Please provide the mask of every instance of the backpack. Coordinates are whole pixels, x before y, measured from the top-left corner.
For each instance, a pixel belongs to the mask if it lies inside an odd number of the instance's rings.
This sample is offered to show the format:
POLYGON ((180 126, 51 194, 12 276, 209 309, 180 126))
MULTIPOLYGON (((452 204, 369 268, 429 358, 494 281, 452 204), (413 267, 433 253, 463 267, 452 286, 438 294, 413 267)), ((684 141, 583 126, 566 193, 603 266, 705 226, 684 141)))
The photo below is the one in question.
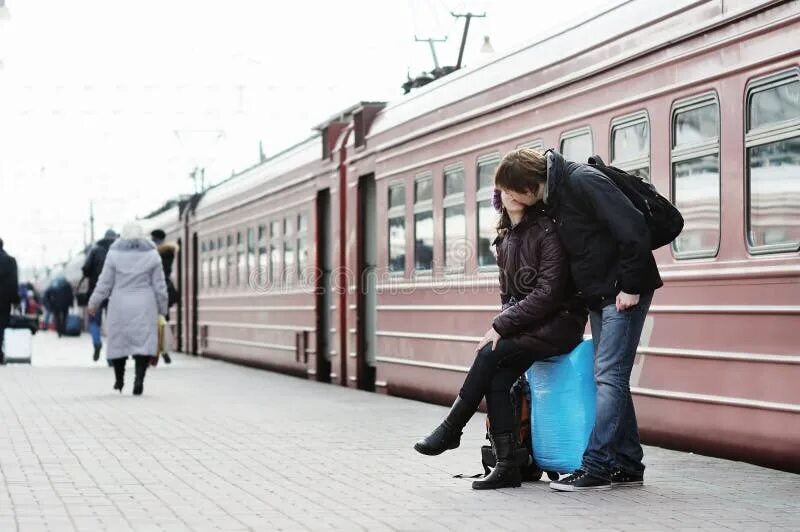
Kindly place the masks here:
MULTIPOLYGON (((518 447, 515 454, 516 461, 519 466, 523 480, 535 481, 540 479, 542 472, 533 461, 532 451, 531 422, 531 395, 530 386, 524 374, 515 383, 510 390, 511 400, 514 411, 515 431, 518 435, 518 447)), ((492 445, 483 445, 481 449, 483 467, 486 476, 490 473, 490 469, 496 466, 496 458, 492 445)), ((486 422, 487 431, 486 438, 490 439, 490 420, 487 415, 486 422)))
POLYGON ((606 165, 599 155, 594 155, 587 160, 589 165, 598 170, 615 184, 644 216, 651 235, 651 249, 657 249, 672 242, 682 231, 684 224, 684 219, 676 207, 668 200, 657 192, 655 187, 641 178, 618 168, 606 165))

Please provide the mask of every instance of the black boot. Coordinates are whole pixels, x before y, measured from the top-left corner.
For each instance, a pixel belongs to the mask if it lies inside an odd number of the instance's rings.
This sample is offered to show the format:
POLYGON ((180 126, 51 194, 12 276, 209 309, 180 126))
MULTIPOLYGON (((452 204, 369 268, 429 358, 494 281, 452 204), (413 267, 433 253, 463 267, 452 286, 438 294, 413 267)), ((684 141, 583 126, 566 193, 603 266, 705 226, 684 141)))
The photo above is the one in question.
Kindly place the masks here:
POLYGON ((102 347, 102 343, 94 346, 93 359, 93 361, 97 361, 99 358, 101 351, 102 347))
POLYGON ((515 452, 517 445, 516 436, 511 433, 505 433, 492 436, 493 442, 497 458, 496 466, 489 475, 482 480, 472 482, 472 488, 477 490, 490 489, 495 489, 521 486, 521 475, 519 467, 515 457, 515 452))
POLYGON ((474 413, 475 408, 467 404, 458 396, 452 406, 445 420, 429 435, 415 444, 414 449, 421 454, 430 455, 439 455, 445 451, 457 448, 460 444, 460 438, 464 427, 474 413))
POLYGON ((134 355, 135 363, 135 380, 133 390, 133 395, 141 395, 143 391, 143 383, 148 365, 149 365, 150 357, 145 355, 134 355))
POLYGON ((113 389, 117 390, 121 393, 122 389, 124 385, 124 377, 126 361, 126 358, 119 358, 112 361, 114 369, 115 377, 115 381, 113 389))

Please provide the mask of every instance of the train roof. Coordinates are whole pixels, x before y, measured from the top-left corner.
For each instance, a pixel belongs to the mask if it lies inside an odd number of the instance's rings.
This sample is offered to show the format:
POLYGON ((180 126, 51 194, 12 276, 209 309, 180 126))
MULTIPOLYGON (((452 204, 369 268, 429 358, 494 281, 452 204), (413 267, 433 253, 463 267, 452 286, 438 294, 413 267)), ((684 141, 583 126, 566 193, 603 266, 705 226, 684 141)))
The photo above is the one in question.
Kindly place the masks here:
POLYGON ((320 135, 317 131, 315 134, 264 161, 245 170, 218 184, 206 191, 196 207, 196 212, 207 210, 220 203, 262 185, 291 171, 312 163, 318 163, 320 159, 320 135))
MULTIPOLYGON (((653 47, 682 37, 712 24, 717 20, 738 12, 745 12, 765 5, 777 3, 777 0, 673 0, 669 2, 659 2, 648 0, 616 0, 599 11, 565 28, 555 29, 510 51, 477 65, 459 70, 418 89, 410 95, 389 105, 378 114, 368 135, 374 136, 387 131, 421 116, 433 114, 449 105, 462 101, 536 71, 540 71, 587 51, 622 39, 634 32, 641 34, 643 29, 659 24, 658 30, 644 33, 635 50, 620 44, 608 53, 623 61, 626 54, 632 57, 644 47, 653 47), (697 10, 689 16, 688 10, 697 10)), ((575 72, 575 78, 583 73, 575 72)))

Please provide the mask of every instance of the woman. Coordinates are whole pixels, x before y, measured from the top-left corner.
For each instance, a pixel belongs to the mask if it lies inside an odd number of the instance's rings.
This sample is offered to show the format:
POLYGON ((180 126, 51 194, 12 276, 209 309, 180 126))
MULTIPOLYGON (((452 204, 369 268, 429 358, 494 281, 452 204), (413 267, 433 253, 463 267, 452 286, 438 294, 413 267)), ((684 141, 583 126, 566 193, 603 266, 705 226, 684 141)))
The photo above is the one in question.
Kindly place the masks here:
MULTIPOLYGON (((518 151, 506 156, 497 169, 495 177, 495 206, 501 213, 495 242, 499 269, 502 309, 476 348, 477 354, 458 396, 445 420, 430 435, 416 443, 415 449, 422 454, 436 455, 459 446, 462 430, 485 396, 491 424, 491 438, 497 458, 497 466, 484 480, 473 482, 473 489, 492 489, 521 486, 520 471, 513 459, 517 441, 510 395, 510 387, 534 362, 555 355, 568 353, 581 341, 587 318, 587 311, 574 295, 566 255, 558 239, 553 222, 545 214, 542 201, 545 187, 537 183, 531 188, 525 177, 509 159, 518 156, 518 151)), ((531 164, 544 164, 545 158, 530 157, 531 164)))
POLYGON ((110 296, 107 317, 108 340, 107 357, 113 364, 115 375, 114 389, 122 391, 126 360, 130 354, 135 358, 135 380, 133 390, 133 395, 142 395, 143 382, 150 359, 157 352, 157 315, 167 313, 167 290, 160 259, 155 244, 145 237, 142 227, 133 221, 124 226, 119 240, 110 246, 100 277, 88 303, 88 315, 94 316, 102 302, 110 296))

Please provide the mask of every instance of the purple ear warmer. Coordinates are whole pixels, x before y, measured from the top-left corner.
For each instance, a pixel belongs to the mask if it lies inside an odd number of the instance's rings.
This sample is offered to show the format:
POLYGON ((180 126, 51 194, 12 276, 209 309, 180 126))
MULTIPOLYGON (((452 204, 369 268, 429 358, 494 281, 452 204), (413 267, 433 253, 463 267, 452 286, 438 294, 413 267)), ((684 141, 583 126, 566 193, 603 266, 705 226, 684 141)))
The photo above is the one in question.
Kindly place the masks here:
POLYGON ((498 189, 494 189, 491 202, 493 207, 497 212, 501 212, 502 208, 501 191, 498 189))

